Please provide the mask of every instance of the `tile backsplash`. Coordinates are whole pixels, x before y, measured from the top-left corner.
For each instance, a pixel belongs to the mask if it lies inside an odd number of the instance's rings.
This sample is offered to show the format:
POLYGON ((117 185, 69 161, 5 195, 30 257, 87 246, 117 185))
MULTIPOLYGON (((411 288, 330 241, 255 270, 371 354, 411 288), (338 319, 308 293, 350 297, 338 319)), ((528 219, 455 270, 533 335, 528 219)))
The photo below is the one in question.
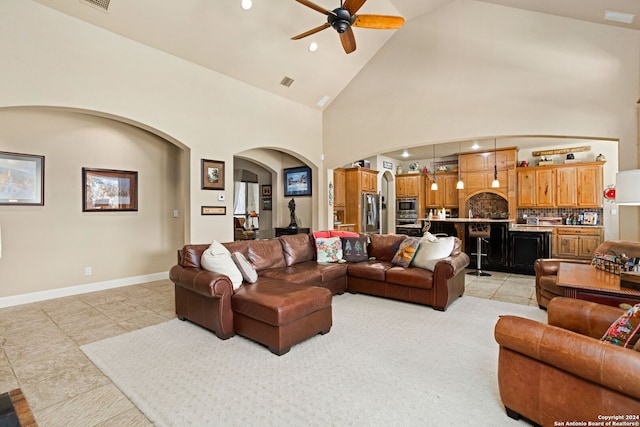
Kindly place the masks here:
POLYGON ((579 209, 575 208, 517 208, 517 223, 526 223, 525 215, 528 217, 553 218, 560 218, 565 219, 568 217, 578 218, 579 215, 583 215, 586 212, 594 212, 598 214, 598 221, 596 225, 602 225, 603 212, 603 208, 584 209, 586 208, 579 209))

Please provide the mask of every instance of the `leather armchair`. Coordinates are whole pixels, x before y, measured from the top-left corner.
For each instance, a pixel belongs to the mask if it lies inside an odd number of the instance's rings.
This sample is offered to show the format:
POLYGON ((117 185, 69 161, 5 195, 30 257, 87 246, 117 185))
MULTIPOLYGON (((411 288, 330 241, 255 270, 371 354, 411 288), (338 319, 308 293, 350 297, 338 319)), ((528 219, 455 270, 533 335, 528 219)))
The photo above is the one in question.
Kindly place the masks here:
POLYGON ((499 345, 498 380, 501 399, 509 417, 517 419, 523 417, 538 424, 546 426, 559 422, 571 421, 598 422, 603 420, 599 416, 640 414, 640 352, 599 341, 607 329, 625 310, 581 300, 560 297, 552 300, 548 306, 548 324, 514 316, 502 316, 496 324, 494 334, 499 345))
MULTIPOLYGON (((551 259, 537 259, 534 264, 536 292, 537 301, 540 308, 546 308, 551 300, 556 297, 563 295, 563 290, 557 286, 557 273, 560 262, 584 263, 589 264, 592 260, 562 259, 555 258, 551 259)), ((617 240, 619 241, 612 240, 601 243, 595 250, 595 253, 615 255, 619 255, 623 253, 630 257, 640 257, 640 242, 617 240)))
POLYGON ((255 239, 256 235, 254 230, 248 230, 244 228, 245 218, 234 218, 234 240, 251 240, 255 239))

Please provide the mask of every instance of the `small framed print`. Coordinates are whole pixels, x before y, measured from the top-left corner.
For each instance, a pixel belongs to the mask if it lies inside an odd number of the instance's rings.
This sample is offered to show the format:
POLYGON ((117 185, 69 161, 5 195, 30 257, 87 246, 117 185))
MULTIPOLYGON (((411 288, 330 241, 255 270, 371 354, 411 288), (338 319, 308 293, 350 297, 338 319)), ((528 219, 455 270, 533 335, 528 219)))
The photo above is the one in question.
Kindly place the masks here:
POLYGON ((225 165, 223 161, 202 159, 201 168, 201 188, 204 190, 224 190, 225 165))
POLYGON ((226 215, 226 207, 224 206, 201 206, 201 215, 226 215))
POLYGON ((0 152, 0 205, 44 205, 44 156, 4 152, 0 152))
POLYGON ((138 211, 138 172, 102 169, 82 168, 82 172, 83 212, 126 211, 138 211))
POLYGON ((262 201, 262 210, 266 210, 264 211, 270 210, 268 211, 272 210, 272 198, 270 197, 266 198, 263 198, 262 201))
POLYGON ((272 190, 271 185, 262 185, 261 188, 261 195, 263 196, 270 197, 272 194, 272 190))

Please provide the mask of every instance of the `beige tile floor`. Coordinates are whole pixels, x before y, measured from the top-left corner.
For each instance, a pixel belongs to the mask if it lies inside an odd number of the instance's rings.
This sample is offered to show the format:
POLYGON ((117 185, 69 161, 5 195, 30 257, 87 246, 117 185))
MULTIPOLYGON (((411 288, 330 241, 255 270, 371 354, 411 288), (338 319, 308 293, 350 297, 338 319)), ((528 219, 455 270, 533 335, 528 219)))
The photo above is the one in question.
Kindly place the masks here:
MULTIPOLYGON (((16 388, 21 388, 34 414, 36 421, 41 427, 52 426, 148 426, 153 425, 115 385, 95 367, 79 348, 82 345, 169 320, 175 317, 173 284, 166 280, 0 309, 0 336, 7 340, 0 347, 0 393, 16 388)), ((491 277, 478 277, 466 275, 466 295, 527 305, 535 305, 534 276, 528 276, 491 272, 491 277)))

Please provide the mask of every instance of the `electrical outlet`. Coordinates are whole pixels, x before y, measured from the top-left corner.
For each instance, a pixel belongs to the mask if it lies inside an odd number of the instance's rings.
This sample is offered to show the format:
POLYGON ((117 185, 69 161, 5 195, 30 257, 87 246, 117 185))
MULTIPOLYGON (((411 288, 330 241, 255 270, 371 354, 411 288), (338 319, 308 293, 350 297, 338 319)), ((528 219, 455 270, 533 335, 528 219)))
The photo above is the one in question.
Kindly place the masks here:
POLYGON ((220 194, 219 196, 218 194, 218 201, 225 201, 225 196, 224 194, 220 194))
POLYGON ((85 267, 85 276, 88 276, 92 275, 92 267, 88 266, 90 267, 85 267))

